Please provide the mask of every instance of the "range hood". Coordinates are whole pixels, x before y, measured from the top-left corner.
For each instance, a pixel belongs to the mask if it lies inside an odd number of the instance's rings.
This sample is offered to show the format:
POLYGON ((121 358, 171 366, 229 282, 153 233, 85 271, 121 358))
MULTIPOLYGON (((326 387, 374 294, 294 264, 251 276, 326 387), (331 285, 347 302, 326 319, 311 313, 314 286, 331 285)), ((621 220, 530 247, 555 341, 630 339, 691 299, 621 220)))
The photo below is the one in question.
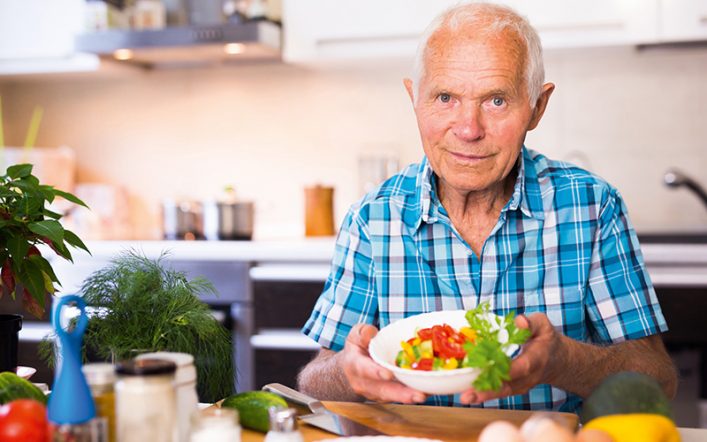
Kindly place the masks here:
POLYGON ((248 62, 271 61, 281 61, 281 30, 278 24, 264 19, 244 22, 201 26, 177 27, 154 30, 135 31, 131 30, 112 30, 83 34, 76 37, 75 44, 76 51, 95 54, 104 59, 119 60, 123 62, 147 68, 158 68, 200 67, 248 62))

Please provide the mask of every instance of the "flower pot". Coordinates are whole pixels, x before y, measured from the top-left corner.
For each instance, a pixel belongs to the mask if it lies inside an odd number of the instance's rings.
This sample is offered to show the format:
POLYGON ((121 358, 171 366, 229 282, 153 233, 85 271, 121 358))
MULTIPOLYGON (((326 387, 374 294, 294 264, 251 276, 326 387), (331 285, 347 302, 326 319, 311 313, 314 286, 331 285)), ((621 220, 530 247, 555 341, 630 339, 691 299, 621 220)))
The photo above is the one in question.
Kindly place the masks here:
POLYGON ((0 317, 0 372, 9 371, 15 373, 17 368, 18 363, 17 359, 18 355, 18 341, 19 331, 22 327, 22 316, 15 314, 2 314, 0 317))

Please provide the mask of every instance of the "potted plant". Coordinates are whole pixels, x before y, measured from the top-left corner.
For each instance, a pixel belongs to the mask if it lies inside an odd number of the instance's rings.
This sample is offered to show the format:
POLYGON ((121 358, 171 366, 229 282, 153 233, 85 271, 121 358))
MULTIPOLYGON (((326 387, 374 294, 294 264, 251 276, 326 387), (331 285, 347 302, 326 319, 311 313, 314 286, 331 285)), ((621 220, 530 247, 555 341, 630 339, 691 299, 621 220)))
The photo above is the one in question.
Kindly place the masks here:
POLYGON ((41 317, 44 313, 47 296, 55 292, 55 284, 60 284, 49 262, 42 255, 37 246, 41 244, 48 245, 58 256, 71 261, 72 257, 68 245, 91 253, 78 236, 72 232, 63 228, 59 221, 62 215, 51 210, 47 207, 59 196, 73 203, 86 207, 85 203, 72 194, 41 183, 32 173, 33 166, 29 164, 19 164, 8 167, 5 174, 0 177, 0 257, 2 289, 0 297, 4 294, 15 298, 17 294, 21 294, 24 308, 35 316, 41 317))
MULTIPOLYGON (((165 265, 165 254, 154 261, 134 251, 125 251, 112 260, 108 266, 94 273, 83 282, 81 293, 88 306, 95 308, 97 313, 90 316, 84 339, 85 349, 90 353, 94 353, 102 360, 120 360, 129 359, 142 352, 168 351, 188 353, 194 356, 197 373, 198 392, 202 402, 214 402, 231 394, 234 383, 231 340, 230 334, 212 315, 208 306, 199 298, 199 294, 215 293, 215 288, 210 282, 202 278, 188 279, 185 273, 173 270, 165 265)), ((51 359, 52 347, 46 340, 39 350, 46 358, 51 359)))

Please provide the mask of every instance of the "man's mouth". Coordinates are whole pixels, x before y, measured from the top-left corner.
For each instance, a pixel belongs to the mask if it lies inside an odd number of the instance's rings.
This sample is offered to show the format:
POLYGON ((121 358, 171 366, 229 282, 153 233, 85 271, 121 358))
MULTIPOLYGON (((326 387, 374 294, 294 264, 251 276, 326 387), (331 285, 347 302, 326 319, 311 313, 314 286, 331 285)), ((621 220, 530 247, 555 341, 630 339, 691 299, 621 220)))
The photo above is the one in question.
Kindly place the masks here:
POLYGON ((470 163, 475 163, 487 159, 491 157, 491 155, 472 154, 455 152, 449 152, 453 157, 459 161, 470 163))

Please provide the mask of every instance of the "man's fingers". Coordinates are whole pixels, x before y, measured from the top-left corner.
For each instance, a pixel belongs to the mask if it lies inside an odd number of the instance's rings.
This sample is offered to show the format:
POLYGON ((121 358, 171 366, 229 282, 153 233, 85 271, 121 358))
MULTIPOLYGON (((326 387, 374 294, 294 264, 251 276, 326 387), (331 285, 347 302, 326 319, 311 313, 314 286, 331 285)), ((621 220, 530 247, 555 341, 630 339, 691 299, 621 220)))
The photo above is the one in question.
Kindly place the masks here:
POLYGON ((377 334, 378 330, 373 326, 369 324, 356 324, 349 333, 346 341, 364 349, 367 349, 369 343, 372 338, 377 334))
POLYGON ((380 402, 400 402, 410 404, 424 402, 427 396, 423 393, 405 386, 397 382, 376 382, 369 385, 372 389, 378 392, 380 402))
POLYGON ((528 349, 526 352, 522 353, 517 357, 511 361, 509 373, 511 380, 519 379, 530 375, 533 369, 532 358, 530 354, 534 349, 528 349))
POLYGON ((515 325, 519 328, 526 329, 530 328, 530 324, 527 317, 524 315, 517 315, 515 318, 515 325))

